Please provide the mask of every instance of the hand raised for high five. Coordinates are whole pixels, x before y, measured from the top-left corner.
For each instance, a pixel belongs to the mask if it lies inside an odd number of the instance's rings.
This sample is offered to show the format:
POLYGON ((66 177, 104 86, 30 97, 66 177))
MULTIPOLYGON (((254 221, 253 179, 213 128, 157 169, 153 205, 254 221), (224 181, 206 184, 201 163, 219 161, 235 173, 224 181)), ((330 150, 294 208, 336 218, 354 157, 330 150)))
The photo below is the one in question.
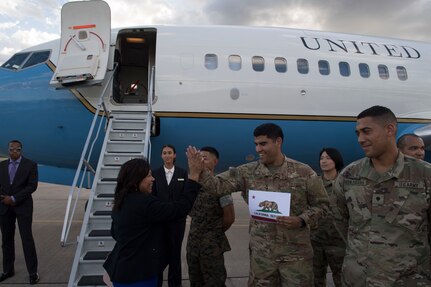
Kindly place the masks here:
POLYGON ((186 153, 186 154, 188 161, 189 170, 189 174, 188 178, 193 180, 198 181, 201 173, 204 169, 204 165, 203 158, 200 152, 196 147, 192 146, 188 146, 186 153))

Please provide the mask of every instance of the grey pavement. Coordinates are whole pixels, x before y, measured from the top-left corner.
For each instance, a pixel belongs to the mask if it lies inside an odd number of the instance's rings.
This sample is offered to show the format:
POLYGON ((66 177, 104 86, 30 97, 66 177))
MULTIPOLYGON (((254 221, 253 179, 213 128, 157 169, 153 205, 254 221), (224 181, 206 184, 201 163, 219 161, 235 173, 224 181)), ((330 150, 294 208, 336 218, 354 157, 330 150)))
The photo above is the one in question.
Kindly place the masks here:
MULTIPOLYGON (((69 244, 64 247, 60 246, 60 239, 69 188, 68 186, 40 183, 37 191, 33 194, 34 202, 33 230, 38 254, 40 281, 38 286, 67 286, 76 246, 75 242, 79 233, 82 221, 85 201, 88 197, 89 190, 84 190, 81 194, 77 209, 68 240, 69 244)), ((248 243, 249 239, 248 230, 248 208, 238 193, 233 194, 236 216, 236 221, 227 233, 232 251, 225 253, 225 261, 228 277, 226 287, 242 287, 247 285, 249 266, 248 243)), ((19 232, 16 230, 16 247, 15 276, 0 283, 0 286, 27 286, 29 280, 24 260, 19 232)), ((183 287, 189 286, 185 249, 189 226, 188 220, 182 255, 183 287)), ((331 275, 328 272, 328 286, 333 286, 331 275)), ((165 280, 163 286, 168 286, 165 280)))

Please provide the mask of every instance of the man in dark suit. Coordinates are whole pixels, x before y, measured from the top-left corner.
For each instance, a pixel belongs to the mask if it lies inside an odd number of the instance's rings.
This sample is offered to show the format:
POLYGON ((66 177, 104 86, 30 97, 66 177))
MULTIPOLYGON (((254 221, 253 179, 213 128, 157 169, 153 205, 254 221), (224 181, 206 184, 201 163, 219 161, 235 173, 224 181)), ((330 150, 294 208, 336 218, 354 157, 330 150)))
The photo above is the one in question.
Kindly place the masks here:
POLYGON ((14 140, 9 143, 9 159, 0 163, 0 227, 2 235, 3 267, 3 272, 0 276, 0 282, 5 280, 10 277, 14 276, 15 246, 14 238, 15 232, 15 223, 17 220, 23 248, 26 264, 30 277, 30 284, 35 284, 40 280, 37 270, 38 264, 36 251, 32 231, 33 202, 31 194, 37 189, 38 181, 38 173, 37 164, 21 155, 22 145, 20 141, 14 140))
MULTIPOLYGON (((171 145, 167 145, 162 148, 162 157, 164 164, 163 166, 153 171, 152 174, 155 179, 153 186, 153 194, 164 201, 176 201, 180 198, 180 194, 184 192, 185 182, 187 179, 187 172, 183 169, 174 165, 176 156, 175 148, 171 145)), ((163 271, 167 265, 169 265, 168 278, 168 287, 176 287, 181 286, 182 279, 181 274, 181 248, 185 230, 186 218, 185 217, 167 225, 164 231, 165 244, 168 248, 165 252, 165 262, 159 275, 158 286, 162 286, 163 280, 163 271)))

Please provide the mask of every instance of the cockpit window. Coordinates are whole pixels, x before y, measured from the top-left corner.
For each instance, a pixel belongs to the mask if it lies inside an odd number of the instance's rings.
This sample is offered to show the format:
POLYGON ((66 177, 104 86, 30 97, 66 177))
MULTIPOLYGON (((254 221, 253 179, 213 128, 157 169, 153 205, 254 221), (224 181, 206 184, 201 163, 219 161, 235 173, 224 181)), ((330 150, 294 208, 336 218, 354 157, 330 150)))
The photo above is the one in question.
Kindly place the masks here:
POLYGON ((49 58, 51 51, 34 51, 36 52, 32 52, 18 53, 14 55, 6 62, 0 67, 13 70, 17 70, 26 68, 42 63, 46 62, 49 58))
POLYGON ((29 53, 20 53, 16 54, 5 63, 1 66, 4 68, 15 70, 17 70, 21 67, 24 62, 28 57, 31 54, 29 53))
POLYGON ((24 69, 25 68, 36 65, 40 63, 44 63, 45 62, 49 59, 50 53, 50 51, 41 51, 37 52, 33 52, 32 54, 25 63, 22 68, 24 69))

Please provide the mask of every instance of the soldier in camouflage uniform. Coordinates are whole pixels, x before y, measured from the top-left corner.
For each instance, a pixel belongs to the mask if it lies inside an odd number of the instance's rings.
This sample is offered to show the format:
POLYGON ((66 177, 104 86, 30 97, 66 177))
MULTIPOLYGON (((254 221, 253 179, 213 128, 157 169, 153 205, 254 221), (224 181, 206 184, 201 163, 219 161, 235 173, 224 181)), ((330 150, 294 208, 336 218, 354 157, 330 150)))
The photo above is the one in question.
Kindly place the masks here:
POLYGON ((366 157, 351 164, 342 171, 336 182, 335 190, 337 195, 337 200, 341 213, 349 219, 348 236, 348 242, 343 267, 343 285, 348 286, 431 286, 430 259, 430 226, 431 210, 430 203, 431 181, 431 166, 427 163, 404 155, 397 149, 395 140, 397 128, 396 118, 389 109, 379 106, 374 106, 360 113, 357 118, 356 130, 358 137, 358 141, 365 153, 366 157))
POLYGON ((200 181, 207 190, 215 190, 219 193, 229 193, 237 191, 241 191, 243 198, 248 202, 248 193, 250 189, 255 190, 291 193, 291 203, 290 216, 279 216, 276 223, 271 223, 250 219, 250 263, 249 286, 263 287, 290 286, 313 286, 313 268, 312 263, 313 253, 310 241, 309 226, 315 225, 317 221, 328 209, 328 198, 321 180, 309 166, 284 156, 281 150, 283 139, 283 132, 279 126, 270 123, 258 126, 254 131, 254 139, 256 150, 260 157, 259 161, 251 162, 229 170, 215 177, 205 170, 201 175, 200 181))
POLYGON ((329 198, 330 208, 330 214, 326 217, 320 219, 316 228, 311 230, 311 241, 314 253, 313 263, 314 277, 314 286, 326 286, 326 278, 328 263, 331 269, 333 281, 336 287, 341 286, 341 273, 343 261, 345 253, 347 229, 347 222, 341 215, 337 208, 337 200, 333 188, 336 177, 343 167, 343 160, 341 154, 335 148, 325 148, 321 150, 319 163, 322 171, 322 179, 329 198))
MULTIPOLYGON (((199 193, 192 210, 190 214, 191 218, 190 230, 187 242, 187 260, 189 272, 190 287, 221 287, 225 285, 227 275, 224 263, 224 252, 231 250, 228 240, 225 233, 234 222, 235 216, 232 196, 230 194, 224 195, 217 195, 215 192, 205 191, 199 193)), ((209 169, 213 175, 219 158, 219 153, 214 147, 204 147, 200 149, 204 160, 205 167, 209 169)))

